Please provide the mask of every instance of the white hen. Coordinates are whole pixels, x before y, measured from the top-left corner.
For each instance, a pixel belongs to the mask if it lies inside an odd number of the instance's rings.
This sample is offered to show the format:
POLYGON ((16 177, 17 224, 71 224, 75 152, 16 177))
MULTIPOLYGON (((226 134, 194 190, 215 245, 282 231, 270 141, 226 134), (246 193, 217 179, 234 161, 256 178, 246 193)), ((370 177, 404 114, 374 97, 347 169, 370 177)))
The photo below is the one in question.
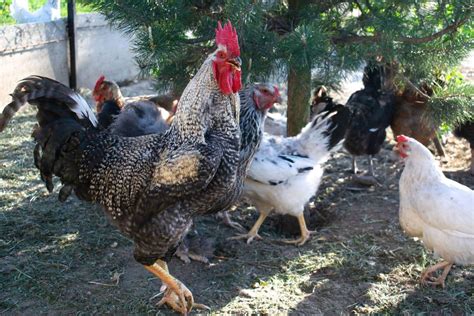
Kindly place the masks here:
POLYGON ((302 235, 298 239, 285 242, 302 245, 309 239, 311 231, 307 229, 303 214, 305 204, 315 195, 321 181, 323 173, 323 163, 328 159, 330 152, 341 141, 340 136, 344 133, 332 133, 339 128, 345 128, 344 124, 335 128, 336 113, 329 114, 326 112, 318 116, 304 127, 299 135, 292 137, 273 136, 265 133, 258 151, 253 160, 244 185, 244 195, 251 203, 255 205, 260 213, 260 217, 248 233, 234 237, 233 239, 245 238, 249 244, 254 238, 261 238, 258 233, 260 226, 273 209, 278 214, 289 214, 298 218, 302 235))
POLYGON ((474 191, 465 186, 445 177, 429 150, 416 140, 400 134, 397 138, 397 149, 400 155, 405 161, 405 166, 400 179, 400 206, 399 213, 401 226, 409 236, 421 238, 426 248, 432 250, 436 256, 442 257, 444 261, 426 269, 422 274, 421 279, 422 283, 434 284, 443 286, 447 275, 453 263, 464 265, 474 263, 474 191), (443 273, 437 279, 431 276, 436 270, 444 268, 443 273))
POLYGON ((60 0, 46 0, 46 3, 39 9, 31 13, 29 10, 28 0, 13 0, 10 6, 10 12, 11 16, 15 19, 17 23, 35 23, 46 22, 59 19, 61 18, 60 9, 60 0))

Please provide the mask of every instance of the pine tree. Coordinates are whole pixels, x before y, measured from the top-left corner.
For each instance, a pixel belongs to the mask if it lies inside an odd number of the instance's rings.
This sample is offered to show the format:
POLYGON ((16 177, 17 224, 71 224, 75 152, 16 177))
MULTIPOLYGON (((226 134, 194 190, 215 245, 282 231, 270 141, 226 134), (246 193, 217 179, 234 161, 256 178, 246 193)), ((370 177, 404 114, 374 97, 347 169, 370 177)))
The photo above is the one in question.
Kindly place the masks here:
MULTIPOLYGON (((178 96, 213 47, 214 29, 218 20, 231 20, 238 31, 242 54, 244 79, 248 81, 269 80, 269 76, 285 76, 288 84, 288 135, 295 135, 306 122, 311 88, 320 82, 335 88, 348 71, 359 69, 366 60, 382 56, 386 62, 397 61, 400 83, 409 82, 416 85, 422 80, 435 82, 435 77, 455 65, 474 48, 474 36, 472 16, 473 6, 472 0, 356 0, 349 1, 333 0, 261 0, 143 0, 85 0, 120 28, 135 35, 135 48, 137 61, 143 71, 157 77, 163 88, 169 88, 178 96)), ((446 111, 446 107, 439 106, 440 111, 446 111)), ((463 106, 469 106, 469 102, 461 102, 463 106)))

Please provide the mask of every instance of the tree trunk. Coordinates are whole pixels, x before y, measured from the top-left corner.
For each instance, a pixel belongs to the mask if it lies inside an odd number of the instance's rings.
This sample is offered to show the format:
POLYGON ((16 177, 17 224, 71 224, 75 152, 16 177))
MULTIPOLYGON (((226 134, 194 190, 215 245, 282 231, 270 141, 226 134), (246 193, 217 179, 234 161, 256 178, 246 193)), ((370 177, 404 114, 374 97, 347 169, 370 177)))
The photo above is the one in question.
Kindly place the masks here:
MULTIPOLYGON (((309 114, 309 101, 311 89, 311 65, 307 64, 292 64, 290 61, 288 75, 288 99, 287 122, 287 136, 293 136, 298 134, 303 126, 307 123, 309 114)), ((298 24, 301 12, 304 11, 308 4, 306 1, 298 0, 288 0, 288 8, 289 18, 294 29, 298 24)))
POLYGON ((305 126, 308 120, 309 112, 309 102, 311 90, 311 70, 309 65, 299 66, 290 65, 288 75, 288 98, 287 121, 287 132, 288 136, 292 136, 296 135, 300 132, 301 128, 305 126))

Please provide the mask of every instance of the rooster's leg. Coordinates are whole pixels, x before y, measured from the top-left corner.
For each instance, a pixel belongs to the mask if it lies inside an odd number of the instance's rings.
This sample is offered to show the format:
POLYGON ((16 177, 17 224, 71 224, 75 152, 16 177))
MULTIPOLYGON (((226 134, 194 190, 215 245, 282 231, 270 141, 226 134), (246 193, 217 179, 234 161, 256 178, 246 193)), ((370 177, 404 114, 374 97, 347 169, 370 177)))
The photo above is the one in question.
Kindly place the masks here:
POLYGON ((193 295, 189 289, 183 284, 178 280, 171 276, 168 270, 167 264, 164 261, 158 260, 154 264, 149 266, 145 266, 145 268, 159 278, 167 288, 163 298, 158 304, 159 305, 167 304, 173 309, 178 312, 184 315, 191 311, 192 308, 205 309, 210 309, 206 306, 201 304, 194 303, 193 295))
POLYGON ((247 239, 247 244, 250 244, 254 238, 261 239, 263 238, 258 234, 258 232, 260 227, 268 215, 268 213, 262 212, 261 211, 259 217, 249 232, 245 234, 243 234, 228 238, 228 239, 232 240, 241 239, 247 239))
POLYGON ((421 284, 441 285, 444 289, 445 285, 445 280, 453 264, 453 263, 447 261, 443 261, 430 267, 423 271, 421 277, 421 284), (432 278, 431 274, 440 269, 444 269, 441 275, 437 278, 432 278))
POLYGON ((301 237, 295 240, 283 240, 283 242, 290 244, 296 244, 297 246, 301 246, 305 244, 308 239, 309 239, 311 234, 317 232, 308 230, 306 224, 304 216, 304 214, 302 214, 298 216, 298 220, 301 232, 301 237))

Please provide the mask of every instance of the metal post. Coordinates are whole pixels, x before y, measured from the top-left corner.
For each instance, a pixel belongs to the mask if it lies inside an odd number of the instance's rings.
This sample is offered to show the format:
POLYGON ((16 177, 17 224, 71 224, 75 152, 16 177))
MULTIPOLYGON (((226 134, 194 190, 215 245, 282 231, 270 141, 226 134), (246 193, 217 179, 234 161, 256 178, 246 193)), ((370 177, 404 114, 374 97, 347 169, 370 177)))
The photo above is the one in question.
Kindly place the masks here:
POLYGON ((69 64, 70 68, 69 79, 69 84, 70 88, 75 90, 77 88, 76 65, 76 32, 75 21, 76 11, 75 0, 67 0, 67 27, 69 43, 69 64))

